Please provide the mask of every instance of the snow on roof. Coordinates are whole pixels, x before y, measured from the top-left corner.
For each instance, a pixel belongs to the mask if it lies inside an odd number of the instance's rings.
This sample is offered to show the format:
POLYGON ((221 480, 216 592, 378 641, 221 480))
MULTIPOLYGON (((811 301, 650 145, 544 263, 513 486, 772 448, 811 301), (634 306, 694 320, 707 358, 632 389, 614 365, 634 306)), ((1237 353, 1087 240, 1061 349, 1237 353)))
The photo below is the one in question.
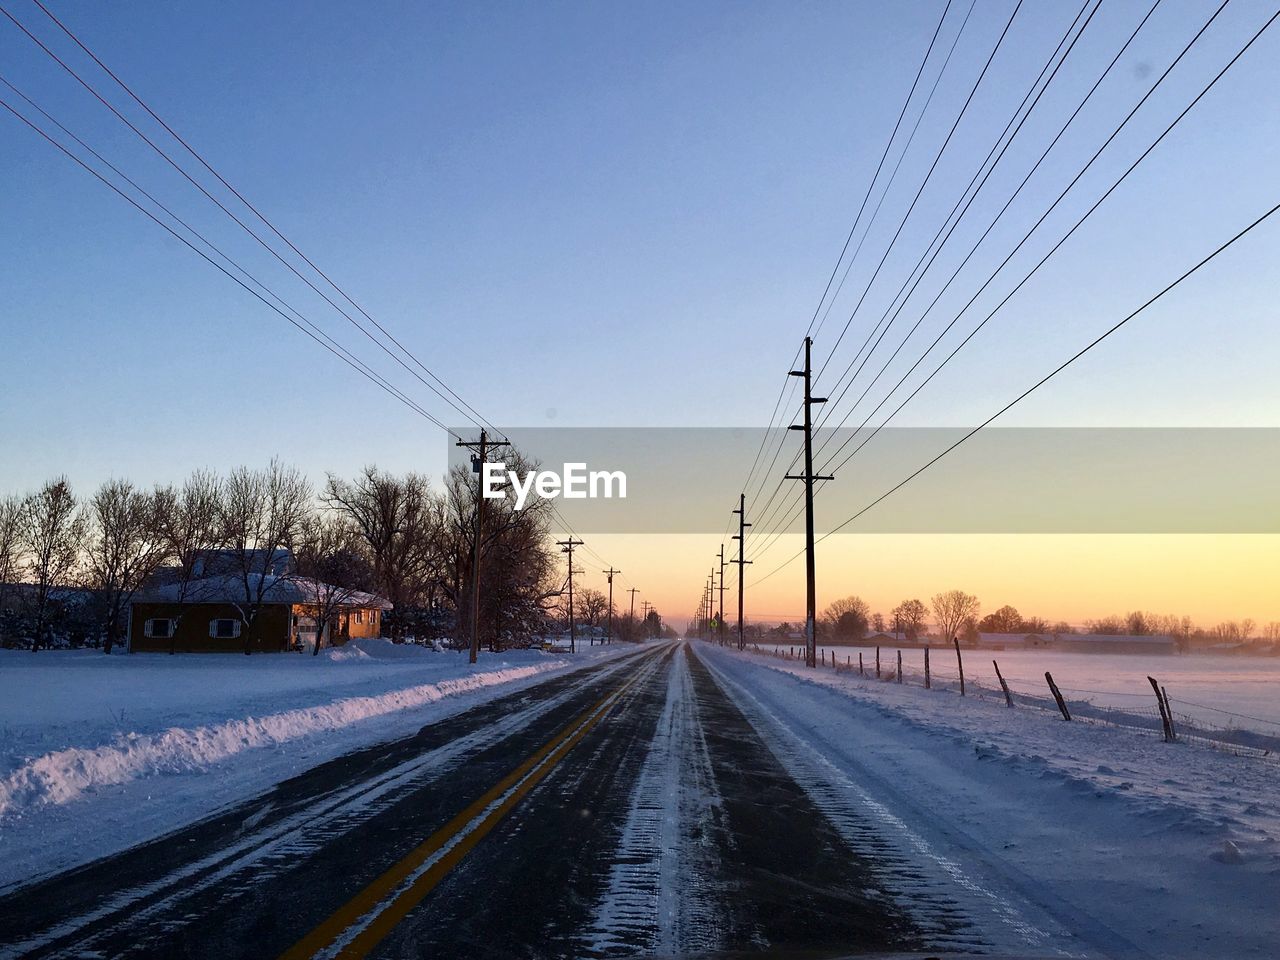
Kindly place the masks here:
MULTIPOLYGON (((374 594, 337 587, 296 575, 282 576, 251 574, 248 578, 250 590, 256 595, 260 581, 265 583, 263 597, 265 603, 280 604, 316 604, 319 597, 321 601, 336 599, 341 606, 360 607, 376 607, 383 610, 392 609, 390 602, 374 594)), ((186 603, 235 603, 245 601, 245 585, 240 576, 225 575, 194 580, 187 584, 186 603)), ((138 596, 138 602, 179 602, 181 584, 171 583, 156 587, 138 596)))
POLYGON ((1122 635, 1088 634, 1080 633, 1078 634, 1060 634, 1057 639, 1071 642, 1102 643, 1142 643, 1154 645, 1166 645, 1174 643, 1174 638, 1170 635, 1122 635))

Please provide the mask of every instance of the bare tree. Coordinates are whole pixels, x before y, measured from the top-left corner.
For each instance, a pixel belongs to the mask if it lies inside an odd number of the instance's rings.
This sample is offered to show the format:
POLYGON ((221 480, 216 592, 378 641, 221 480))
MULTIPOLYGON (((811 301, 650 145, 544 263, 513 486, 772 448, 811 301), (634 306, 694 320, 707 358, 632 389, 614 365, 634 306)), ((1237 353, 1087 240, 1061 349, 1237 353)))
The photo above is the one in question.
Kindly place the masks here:
POLYGON ((22 511, 20 541, 25 560, 24 574, 33 588, 34 631, 31 648, 34 653, 43 641, 48 622, 51 595, 58 587, 66 585, 78 563, 80 548, 85 536, 86 522, 65 476, 48 483, 24 501, 22 511))
POLYGON ((994 612, 983 617, 977 626, 979 631, 998 633, 1013 633, 1029 629, 1019 612, 1012 605, 1005 605, 994 612))
POLYGON ((396 636, 402 635, 405 609, 431 603, 446 577, 443 499, 434 495, 426 478, 412 473, 398 478, 369 465, 352 483, 329 474, 322 499, 330 507, 345 515, 358 531, 366 546, 374 570, 376 591, 392 603, 393 608, 392 625, 396 636))
POLYGON ((863 638, 866 634, 870 619, 869 605, 858 596, 850 596, 835 601, 828 606, 822 615, 821 622, 823 629, 831 635, 843 640, 858 640, 863 638))
POLYGON ((110 480, 101 486, 90 501, 88 511, 88 534, 85 541, 86 565, 89 586, 100 594, 104 614, 104 652, 109 654, 120 636, 122 621, 135 593, 151 576, 168 554, 166 540, 157 521, 156 498, 137 489, 128 480, 110 480))
POLYGON ((902 630, 907 640, 913 641, 923 634, 927 621, 928 611, 923 602, 918 599, 910 599, 902 602, 891 611, 890 615, 893 621, 895 631, 902 630))
MULTIPOLYGON (((507 638, 526 641, 532 629, 539 629, 561 593, 556 564, 559 556, 548 549, 552 501, 534 497, 519 511, 509 498, 488 502, 481 540, 481 629, 491 650, 498 650, 507 638)), ((477 533, 475 519, 477 488, 474 475, 464 467, 455 467, 448 475, 445 494, 447 522, 442 527, 443 546, 441 551, 445 573, 444 591, 457 612, 459 637, 469 633, 470 606, 464 599, 470 595, 472 553, 477 533)), ((504 458, 508 468, 524 474, 537 466, 509 448, 504 458)))
POLYGON ((258 619, 275 579, 273 575, 281 553, 294 541, 312 506, 310 486, 300 472, 274 460, 266 470, 256 471, 241 467, 233 471, 224 484, 218 512, 220 539, 228 553, 237 579, 240 583, 242 601, 236 604, 241 620, 245 654, 250 655, 258 630, 258 619))
POLYGON ((0 615, 6 610, 9 587, 20 577, 22 556, 23 500, 15 495, 0 499, 0 615))
POLYGON ((305 606, 315 638, 311 648, 312 655, 317 655, 327 636, 331 641, 342 612, 355 599, 371 574, 369 566, 362 555, 360 535, 344 515, 330 512, 323 515, 311 515, 304 520, 295 540, 294 551, 296 570, 290 578, 301 587, 306 600, 305 606))
POLYGON ((219 532, 220 482, 211 472, 198 470, 187 479, 180 490, 170 486, 157 489, 154 498, 156 524, 174 566, 176 606, 177 610, 170 634, 170 655, 176 654, 176 636, 188 604, 198 600, 196 583, 202 560, 217 545, 219 532))
POLYGON ((932 597, 933 610, 940 634, 946 640, 953 640, 959 635, 960 629, 966 620, 977 616, 980 606, 978 598, 959 590, 951 590, 932 597))
POLYGON ((585 587, 575 591, 576 615, 582 624, 589 627, 595 627, 602 623, 607 613, 608 601, 604 593, 589 587, 585 587))

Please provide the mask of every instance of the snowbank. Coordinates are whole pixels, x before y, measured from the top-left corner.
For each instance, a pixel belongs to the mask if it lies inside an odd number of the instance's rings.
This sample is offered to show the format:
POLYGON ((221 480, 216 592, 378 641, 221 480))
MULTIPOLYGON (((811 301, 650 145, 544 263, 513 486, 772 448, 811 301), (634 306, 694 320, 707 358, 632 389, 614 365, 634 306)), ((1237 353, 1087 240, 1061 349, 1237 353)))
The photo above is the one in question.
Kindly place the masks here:
MULTIPOLYGON (((1237 756, 1202 746, 1169 743, 1128 729, 1064 722, 1051 714, 957 694, 803 666, 793 661, 699 645, 699 654, 740 688, 739 699, 780 730, 779 757, 795 765, 838 804, 884 804, 940 857, 963 867, 995 891, 1009 890, 1021 901, 1038 904, 1110 956, 1273 957, 1280 930, 1273 899, 1280 873, 1280 762, 1237 756)), ((838 821, 842 810, 827 811, 838 821)))
POLYGON ((110 658, 91 653, 46 651, 36 654, 7 650, 0 659, 0 726, 5 732, 0 783, 0 821, 30 815, 45 806, 69 804, 96 790, 162 774, 196 773, 260 748, 277 747, 317 735, 356 728, 373 718, 413 711, 436 702, 570 668, 621 651, 623 647, 595 648, 574 659, 528 650, 485 656, 473 667, 462 653, 438 653, 425 648, 370 638, 324 652, 320 656, 200 657, 145 655, 110 658), (360 695, 334 697, 339 692, 362 691, 360 695), (181 723, 197 717, 206 722, 181 723))

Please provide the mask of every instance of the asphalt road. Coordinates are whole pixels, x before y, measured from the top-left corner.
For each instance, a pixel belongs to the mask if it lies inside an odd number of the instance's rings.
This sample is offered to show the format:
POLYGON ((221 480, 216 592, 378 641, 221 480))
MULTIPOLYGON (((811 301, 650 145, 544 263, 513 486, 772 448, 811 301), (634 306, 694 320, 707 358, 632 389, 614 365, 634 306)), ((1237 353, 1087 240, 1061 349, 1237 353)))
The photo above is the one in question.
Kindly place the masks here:
POLYGON ((820 956, 916 949, 924 937, 886 891, 874 852, 853 850, 769 750, 691 647, 671 643, 547 681, 390 742, 325 763, 230 811, 131 850, 29 886, 0 900, 0 955, 88 957, 504 957, 681 956, 785 948, 788 956, 820 956))

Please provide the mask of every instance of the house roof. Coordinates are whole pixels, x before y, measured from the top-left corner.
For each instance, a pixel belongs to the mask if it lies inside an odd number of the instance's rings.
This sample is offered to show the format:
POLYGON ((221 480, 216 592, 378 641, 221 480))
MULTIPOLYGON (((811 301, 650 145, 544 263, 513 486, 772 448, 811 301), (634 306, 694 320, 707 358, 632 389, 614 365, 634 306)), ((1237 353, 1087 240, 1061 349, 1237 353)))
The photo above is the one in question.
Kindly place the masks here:
MULTIPOLYGON (((393 606, 390 602, 374 594, 342 588, 298 576, 279 576, 252 574, 248 578, 251 591, 256 594, 260 583, 265 582, 263 602, 271 604, 312 604, 336 600, 341 606, 356 607, 375 607, 387 611, 393 606)), ((245 584, 239 576, 223 575, 194 580, 187 585, 186 603, 230 603, 243 602, 245 595, 245 584)), ((138 602, 179 602, 180 584, 169 583, 155 587, 136 597, 138 602)))

